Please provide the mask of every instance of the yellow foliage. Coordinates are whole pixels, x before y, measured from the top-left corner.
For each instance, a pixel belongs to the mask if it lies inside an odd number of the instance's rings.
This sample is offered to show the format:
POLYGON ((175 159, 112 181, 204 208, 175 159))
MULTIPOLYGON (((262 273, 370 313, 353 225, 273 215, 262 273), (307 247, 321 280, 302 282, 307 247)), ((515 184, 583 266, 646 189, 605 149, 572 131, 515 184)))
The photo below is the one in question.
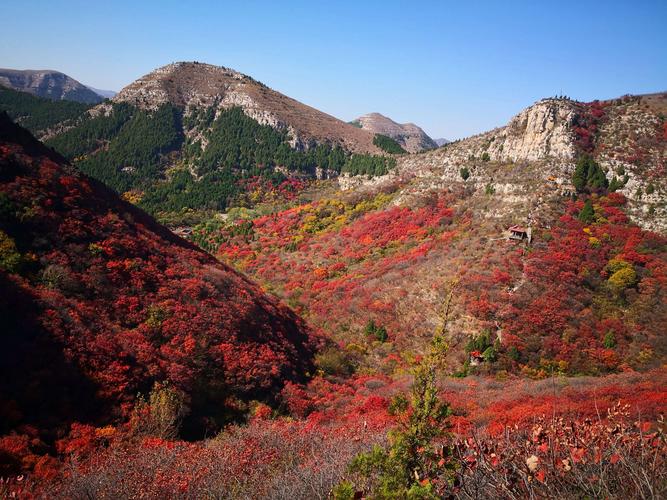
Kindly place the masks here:
POLYGON ((638 279, 635 269, 630 263, 619 258, 614 258, 609 261, 606 267, 606 269, 611 275, 608 280, 609 284, 614 291, 619 292, 636 284, 638 279))
POLYGON ((10 237, 4 231, 0 230, 0 269, 10 272, 17 272, 21 262, 21 256, 16 247, 15 241, 10 237))
POLYGON ((635 271, 632 267, 628 267, 615 272, 608 280, 608 282, 616 291, 620 291, 632 286, 637 283, 637 276, 635 271))
POLYGON ((143 196, 144 192, 136 190, 131 190, 123 193, 122 193, 121 197, 126 201, 133 204, 138 204, 141 200, 143 196))
POLYGON ((365 347, 355 343, 350 343, 344 348, 347 350, 351 352, 353 352, 361 354, 365 354, 367 353, 367 349, 365 347))

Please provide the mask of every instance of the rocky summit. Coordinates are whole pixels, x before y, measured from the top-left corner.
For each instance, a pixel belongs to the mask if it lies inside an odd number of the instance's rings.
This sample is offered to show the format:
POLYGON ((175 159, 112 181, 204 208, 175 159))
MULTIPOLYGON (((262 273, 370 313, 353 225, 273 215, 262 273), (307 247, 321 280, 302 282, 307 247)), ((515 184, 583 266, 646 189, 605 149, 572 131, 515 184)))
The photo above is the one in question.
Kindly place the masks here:
POLYGON ((412 123, 400 124, 379 113, 372 113, 361 116, 352 122, 364 130, 390 137, 400 144, 408 153, 413 153, 435 148, 439 145, 432 139, 419 127, 412 123))
POLYGON ((336 144, 355 152, 380 152, 373 142, 374 135, 275 91, 250 77, 230 68, 195 62, 177 62, 159 68, 137 80, 121 90, 114 98, 113 102, 125 102, 142 109, 154 110, 163 104, 168 103, 183 109, 186 116, 199 109, 213 107, 218 111, 239 106, 246 115, 263 125, 269 125, 274 128, 287 131, 291 139, 292 147, 303 150, 314 142, 336 144))

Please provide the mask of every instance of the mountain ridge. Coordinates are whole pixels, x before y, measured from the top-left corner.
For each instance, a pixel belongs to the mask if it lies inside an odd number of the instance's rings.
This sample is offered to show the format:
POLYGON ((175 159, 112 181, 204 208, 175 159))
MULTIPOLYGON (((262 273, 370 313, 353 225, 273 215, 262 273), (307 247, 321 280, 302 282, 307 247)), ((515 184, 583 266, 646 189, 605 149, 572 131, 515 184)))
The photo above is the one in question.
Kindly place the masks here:
POLYGON ((297 149, 309 148, 311 141, 337 144, 352 152, 373 153, 381 152, 373 143, 373 134, 358 129, 334 117, 273 90, 248 76, 229 68, 196 62, 176 62, 156 69, 136 80, 119 91, 112 101, 117 103, 126 102, 143 109, 157 109, 161 104, 170 103, 183 109, 186 115, 196 108, 228 109, 232 107, 240 107, 245 114, 261 124, 288 131, 292 146, 297 149))
POLYGON ((51 70, 19 70, 0 68, 0 85, 34 95, 54 100, 69 100, 89 104, 96 104, 103 101, 105 97, 71 77, 59 71, 51 70))
MULTIPOLYGON (((388 180, 403 176, 416 177, 416 191, 447 182, 462 182, 461 169, 467 169, 469 177, 465 184, 481 189, 498 178, 492 172, 506 163, 502 176, 511 180, 512 187, 508 184, 508 195, 519 189, 522 199, 539 198, 537 193, 524 192, 525 187, 516 188, 532 181, 520 178, 522 164, 530 163, 543 165, 537 170, 539 191, 547 192, 555 190, 565 193, 575 193, 571 180, 577 160, 582 156, 590 156, 596 159, 606 173, 607 181, 621 183, 614 188, 628 198, 630 216, 645 229, 667 232, 667 209, 665 205, 667 194, 664 172, 664 159, 667 154, 667 137, 661 117, 667 110, 667 93, 636 96, 625 96, 604 101, 581 102, 563 98, 544 98, 519 112, 504 126, 447 144, 435 150, 399 158, 397 168, 389 173, 388 180)), ((341 177, 341 186, 347 189, 364 183, 362 178, 341 177)))

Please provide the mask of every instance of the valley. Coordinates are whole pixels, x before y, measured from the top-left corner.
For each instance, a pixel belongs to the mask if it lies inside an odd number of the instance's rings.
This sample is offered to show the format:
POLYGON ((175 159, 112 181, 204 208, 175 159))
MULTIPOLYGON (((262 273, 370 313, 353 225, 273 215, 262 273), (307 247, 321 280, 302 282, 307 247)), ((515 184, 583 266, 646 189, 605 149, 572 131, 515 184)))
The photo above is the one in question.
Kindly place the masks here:
POLYGON ((8 88, 0 88, 0 274, 4 299, 0 307, 6 346, 0 366, 0 477, 0 495, 53 498, 203 498, 385 498, 590 497, 629 494, 656 498, 666 489, 665 449, 667 282, 667 93, 627 96, 583 103, 562 96, 545 98, 518 112, 505 126, 439 146, 415 124, 400 125, 375 112, 348 123, 296 101, 233 69, 196 62, 181 62, 159 67, 100 103, 53 101, 8 88), (630 485, 643 466, 651 475, 630 485))

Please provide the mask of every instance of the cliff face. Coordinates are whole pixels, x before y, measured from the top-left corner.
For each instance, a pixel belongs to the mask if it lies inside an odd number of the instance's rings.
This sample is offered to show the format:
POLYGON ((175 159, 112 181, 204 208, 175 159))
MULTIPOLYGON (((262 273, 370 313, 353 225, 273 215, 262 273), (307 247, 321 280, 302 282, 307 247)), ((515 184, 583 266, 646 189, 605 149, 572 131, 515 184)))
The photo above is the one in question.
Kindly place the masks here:
POLYGON ((137 80, 120 91, 114 98, 114 102, 126 102, 143 109, 155 109, 167 102, 183 109, 186 116, 196 110, 213 107, 221 110, 239 106, 246 115, 265 125, 269 125, 277 129, 287 130, 291 138, 292 146, 300 149, 307 148, 312 141, 340 145, 351 152, 381 152, 373 143, 373 134, 355 127, 277 92, 248 76, 228 68, 194 62, 178 62, 159 68, 137 80))
POLYGON ((27 92, 36 96, 56 100, 69 100, 83 103, 94 104, 101 102, 104 98, 76 80, 60 72, 48 70, 22 70, 0 69, 0 85, 16 90, 27 92))
POLYGON ((395 140, 408 152, 414 153, 436 148, 439 145, 425 133, 421 128, 416 125, 411 123, 405 124, 399 124, 387 117, 379 113, 370 113, 356 119, 353 123, 357 123, 363 130, 367 130, 375 134, 380 134, 388 136, 395 140))

